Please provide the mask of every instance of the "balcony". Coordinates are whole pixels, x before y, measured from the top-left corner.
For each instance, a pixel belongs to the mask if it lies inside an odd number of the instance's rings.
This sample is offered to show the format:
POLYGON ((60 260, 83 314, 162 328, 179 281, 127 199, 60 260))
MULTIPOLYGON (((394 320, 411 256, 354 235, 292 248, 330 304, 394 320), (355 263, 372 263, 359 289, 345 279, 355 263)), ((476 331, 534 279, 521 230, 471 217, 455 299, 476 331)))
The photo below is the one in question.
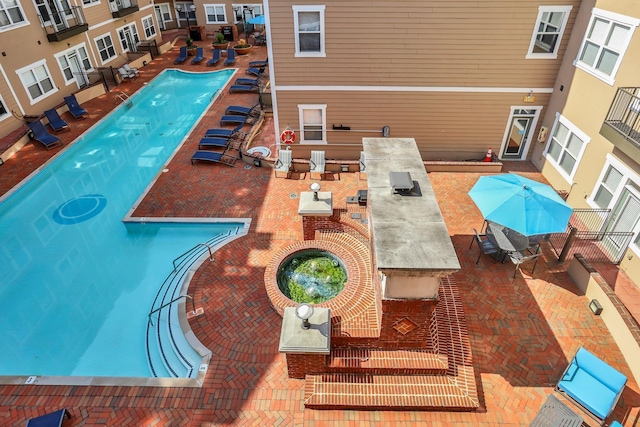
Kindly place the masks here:
POLYGON ((620 150, 635 161, 640 163, 640 97, 638 96, 640 92, 640 88, 636 87, 628 87, 618 89, 606 118, 600 130, 600 134, 606 138, 620 150))
POLYGON ((109 1, 109 4, 113 18, 120 18, 133 13, 138 12, 139 8, 136 0, 116 0, 114 1, 109 1))
POLYGON ((73 6, 61 11, 44 11, 39 17, 42 25, 45 29, 49 42, 59 42, 87 31, 88 27, 81 8, 77 6, 73 6))

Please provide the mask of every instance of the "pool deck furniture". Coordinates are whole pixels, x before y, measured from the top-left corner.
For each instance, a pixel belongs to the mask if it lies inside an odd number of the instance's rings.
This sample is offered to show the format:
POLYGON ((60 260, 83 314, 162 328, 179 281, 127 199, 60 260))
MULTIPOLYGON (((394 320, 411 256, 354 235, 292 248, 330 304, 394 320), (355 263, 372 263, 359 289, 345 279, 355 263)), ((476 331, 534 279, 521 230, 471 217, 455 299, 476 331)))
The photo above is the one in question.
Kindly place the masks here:
POLYGON ((179 55, 174 61, 174 65, 180 64, 186 61, 188 55, 187 48, 183 46, 184 47, 180 47, 179 54, 179 55))
POLYGON ((529 247, 529 238, 509 228, 499 224, 487 221, 486 234, 489 240, 500 249, 499 260, 503 262, 508 254, 521 251, 529 247))
POLYGON ((204 161, 224 164, 233 167, 236 158, 225 153, 216 152, 203 150, 199 150, 194 153, 191 159, 192 166, 196 161, 204 161))
POLYGON ((54 132, 69 131, 71 130, 67 122, 62 119, 58 113, 56 109, 51 109, 44 112, 50 126, 54 132))
POLYGON ((27 123, 33 135, 33 139, 43 144, 47 150, 58 146, 62 146, 63 144, 61 140, 58 137, 48 133, 42 122, 38 121, 27 123))
POLYGON ((256 103, 253 107, 247 107, 234 105, 228 106, 225 111, 225 115, 255 116, 254 117, 259 116, 260 112, 260 103, 256 103))
POLYGON ((563 403, 555 396, 551 393, 547 398, 543 405, 530 425, 530 427, 582 427, 583 419, 563 403))
POLYGON ((614 410, 627 382, 627 377, 587 350, 582 347, 577 350, 576 354, 569 364, 556 387, 557 390, 583 408, 603 425, 606 419, 614 410))
POLYGON ((201 63, 204 59, 204 52, 203 48, 199 47, 197 48, 196 49, 196 53, 194 57, 191 61, 191 65, 192 63, 193 65, 201 63))
POLYGON ((77 119, 82 118, 88 118, 89 114, 86 109, 80 106, 74 94, 63 98, 68 108, 70 113, 77 119))
POLYGON ((249 62, 249 67, 252 68, 263 67, 268 66, 268 56, 265 60, 261 60, 253 61, 249 62))
POLYGON ((479 234, 477 230, 473 227, 474 234, 473 239, 469 247, 470 250, 474 243, 477 245, 480 251, 477 259, 475 263, 477 265, 480 259, 483 254, 495 256, 501 251, 493 242, 488 239, 486 234, 479 234))
POLYGON ((118 68, 118 72, 123 81, 127 81, 131 82, 135 77, 135 74, 127 72, 123 67, 119 67, 121 68, 118 68))
POLYGON ((206 62, 206 66, 213 66, 217 65, 218 61, 219 63, 221 59, 220 53, 220 49, 213 49, 213 54, 211 59, 206 62))
POLYGON ((278 173, 285 173, 288 178, 291 172, 292 162, 292 154, 291 150, 286 149, 282 149, 278 151, 278 157, 274 165, 274 176, 278 178, 278 173))
POLYGON ((123 67, 128 73, 132 73, 135 75, 133 76, 138 76, 140 71, 139 70, 139 69, 135 67, 131 67, 128 63, 124 63, 123 67))
POLYGON ((229 125, 239 125, 252 124, 256 122, 257 118, 252 116, 246 115, 223 115, 220 120, 220 126, 229 125))
POLYGON ((229 139, 233 138, 238 139, 246 139, 247 134, 240 131, 246 123, 244 122, 238 124, 234 129, 212 128, 208 129, 205 133, 205 137, 210 137, 225 138, 229 139))
POLYGON ((250 85, 240 84, 236 84, 232 85, 229 89, 229 93, 242 92, 250 93, 251 92, 259 92, 259 88, 260 88, 259 82, 254 82, 254 83, 250 85))
POLYGON ((233 65, 235 62, 235 50, 233 49, 228 49, 227 52, 227 58, 224 62, 225 67, 226 66, 229 65, 233 65))
POLYGON ((511 252, 508 255, 510 259, 515 266, 513 277, 515 278, 517 272, 520 268, 520 265, 525 263, 534 262, 531 272, 533 274, 539 258, 542 254, 542 252, 532 252, 528 249, 526 249, 521 251, 511 252))
POLYGON ((229 139, 225 138, 213 137, 203 137, 198 144, 198 149, 201 150, 204 148, 209 148, 213 147, 218 148, 222 147, 223 148, 227 148, 229 144, 229 139))
POLYGON ((60 410, 31 419, 27 423, 27 427, 61 427, 65 416, 69 419, 71 418, 70 412, 66 409, 60 409, 60 410))
POLYGON ((256 85, 260 83, 260 79, 258 78, 237 78, 234 83, 236 85, 256 85))
POLYGON ((326 160, 324 151, 311 151, 310 164, 310 176, 312 180, 314 175, 314 174, 319 175, 321 180, 325 174, 326 160))

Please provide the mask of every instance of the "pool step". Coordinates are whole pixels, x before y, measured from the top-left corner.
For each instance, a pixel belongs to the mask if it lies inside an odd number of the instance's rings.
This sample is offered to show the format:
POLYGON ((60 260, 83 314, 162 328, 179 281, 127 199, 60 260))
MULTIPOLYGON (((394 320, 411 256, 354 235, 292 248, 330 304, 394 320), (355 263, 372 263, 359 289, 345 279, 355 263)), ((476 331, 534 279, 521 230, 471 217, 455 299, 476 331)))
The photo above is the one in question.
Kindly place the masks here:
POLYGON ((435 354, 433 351, 424 349, 387 349, 365 348, 339 348, 331 350, 327 368, 330 373, 355 373, 412 375, 416 374, 429 375, 444 375, 449 367, 446 355, 435 354))

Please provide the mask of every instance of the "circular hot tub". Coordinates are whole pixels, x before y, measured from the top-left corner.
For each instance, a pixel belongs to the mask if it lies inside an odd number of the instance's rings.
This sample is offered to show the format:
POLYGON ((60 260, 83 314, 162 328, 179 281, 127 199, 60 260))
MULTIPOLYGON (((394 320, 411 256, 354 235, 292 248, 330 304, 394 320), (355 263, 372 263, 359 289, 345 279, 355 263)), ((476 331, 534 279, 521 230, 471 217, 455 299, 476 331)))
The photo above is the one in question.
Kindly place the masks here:
POLYGON ((259 157, 266 158, 270 157, 271 153, 271 151, 268 147, 262 146, 257 146, 251 148, 247 150, 247 153, 253 156, 259 157))

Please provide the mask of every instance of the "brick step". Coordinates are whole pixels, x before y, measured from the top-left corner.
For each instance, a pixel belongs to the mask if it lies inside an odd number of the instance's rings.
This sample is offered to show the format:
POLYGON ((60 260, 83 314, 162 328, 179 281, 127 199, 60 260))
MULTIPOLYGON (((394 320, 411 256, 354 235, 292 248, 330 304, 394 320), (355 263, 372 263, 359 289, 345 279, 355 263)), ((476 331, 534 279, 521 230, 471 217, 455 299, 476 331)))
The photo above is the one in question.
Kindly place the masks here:
POLYGON ((334 373, 364 373, 376 375, 387 374, 416 375, 444 375, 449 367, 446 355, 437 354, 428 349, 384 349, 362 348, 336 348, 331 351, 328 367, 328 371, 334 373))
POLYGON ((405 410, 410 409, 433 410, 451 410, 472 411, 477 409, 479 405, 478 399, 468 394, 469 390, 464 387, 459 386, 455 378, 439 376, 409 375, 392 375, 338 374, 306 375, 305 394, 305 407, 315 409, 366 409, 405 410))

